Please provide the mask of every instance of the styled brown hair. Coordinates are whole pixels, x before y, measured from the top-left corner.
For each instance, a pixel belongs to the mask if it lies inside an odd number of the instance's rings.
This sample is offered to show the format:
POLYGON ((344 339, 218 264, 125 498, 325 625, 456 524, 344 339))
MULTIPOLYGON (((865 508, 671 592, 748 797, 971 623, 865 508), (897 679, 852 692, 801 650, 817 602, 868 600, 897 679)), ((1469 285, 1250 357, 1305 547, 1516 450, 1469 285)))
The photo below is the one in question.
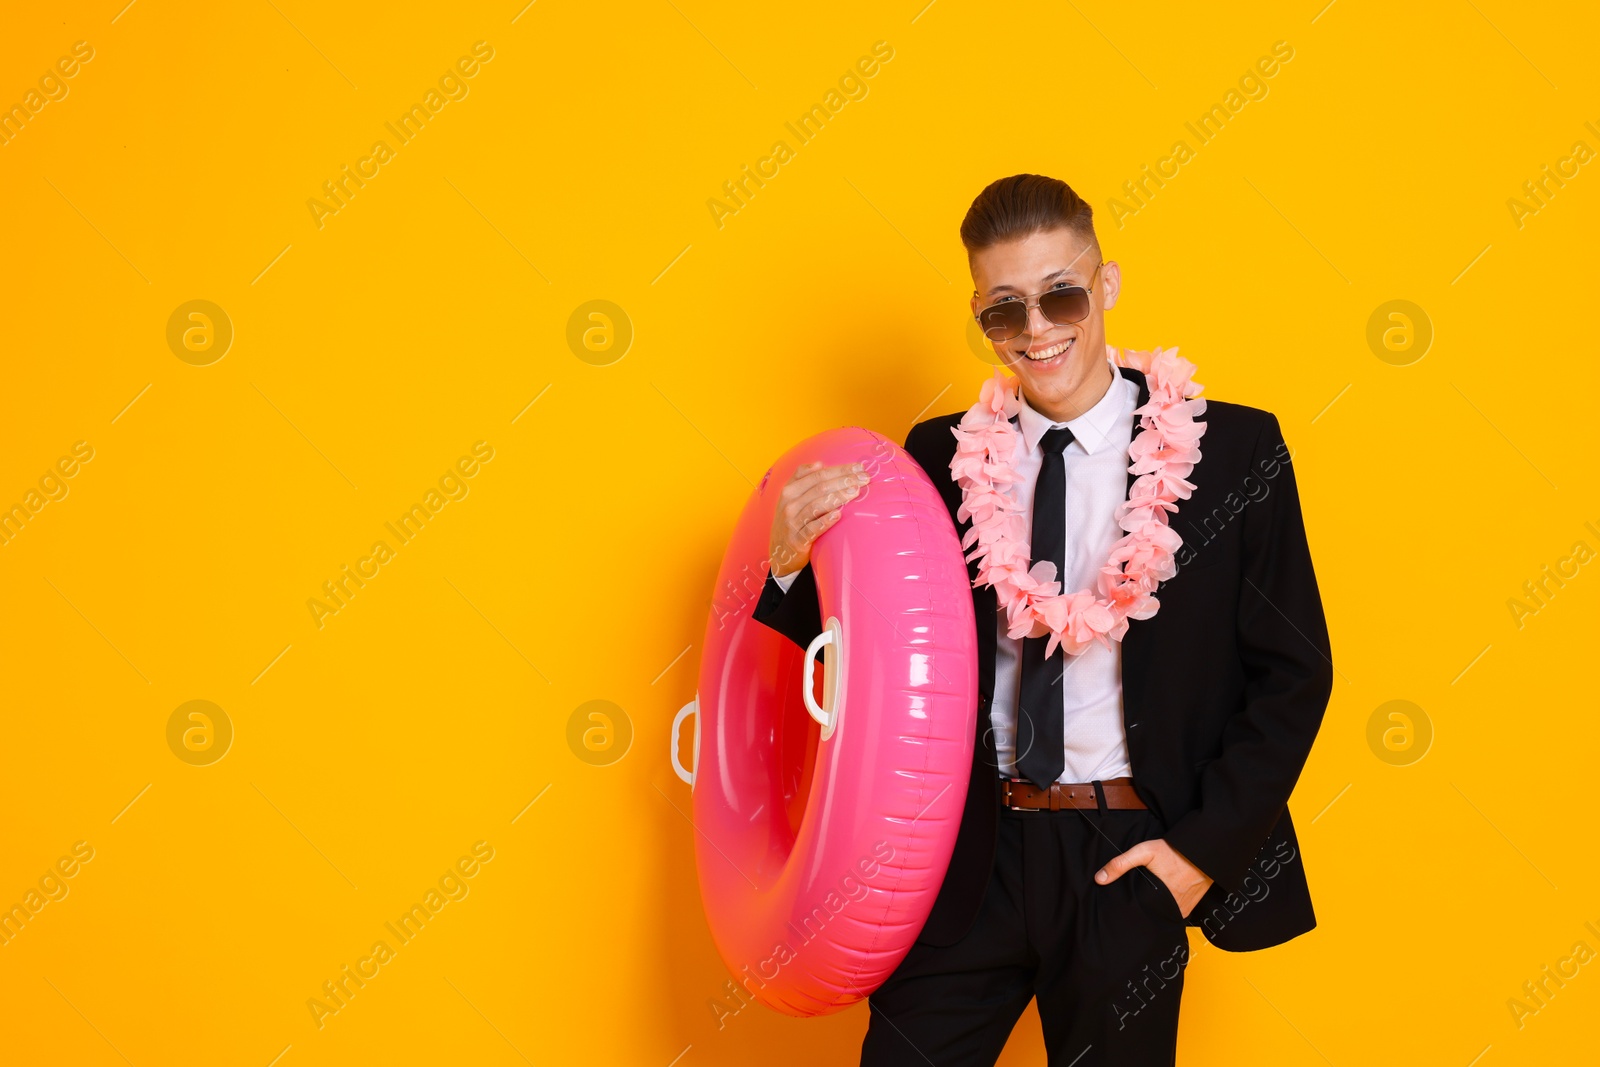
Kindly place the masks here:
POLYGON ((1091 206, 1063 181, 1037 174, 1019 174, 993 181, 975 198, 960 227, 961 239, 969 255, 999 243, 1028 236, 1033 233, 1059 227, 1067 228, 1089 243, 1099 245, 1093 226, 1091 206))

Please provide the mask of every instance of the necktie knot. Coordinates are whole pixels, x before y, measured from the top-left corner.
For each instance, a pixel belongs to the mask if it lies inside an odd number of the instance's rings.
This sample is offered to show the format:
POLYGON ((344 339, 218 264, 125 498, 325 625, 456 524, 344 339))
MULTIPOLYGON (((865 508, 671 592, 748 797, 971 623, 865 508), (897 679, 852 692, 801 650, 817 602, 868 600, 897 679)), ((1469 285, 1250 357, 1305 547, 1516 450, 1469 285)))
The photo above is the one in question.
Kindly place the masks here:
POLYGON ((1066 427, 1048 429, 1040 440, 1040 447, 1046 454, 1060 454, 1073 439, 1072 431, 1066 427))

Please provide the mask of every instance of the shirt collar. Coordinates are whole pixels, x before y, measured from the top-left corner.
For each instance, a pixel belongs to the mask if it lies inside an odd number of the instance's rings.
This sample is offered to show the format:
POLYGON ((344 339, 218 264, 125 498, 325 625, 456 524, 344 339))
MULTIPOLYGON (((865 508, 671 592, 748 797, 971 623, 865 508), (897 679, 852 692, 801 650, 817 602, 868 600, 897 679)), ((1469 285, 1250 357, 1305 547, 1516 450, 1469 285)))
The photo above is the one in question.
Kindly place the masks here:
POLYGON ((1034 409, 1019 391, 1021 402, 1018 418, 1019 427, 1024 437, 1026 447, 1030 452, 1039 448, 1039 441, 1048 429, 1065 426, 1072 431, 1073 439, 1086 453, 1093 454, 1114 440, 1113 433, 1119 419, 1130 418, 1135 405, 1135 398, 1129 387, 1136 385, 1122 376, 1115 363, 1108 358, 1113 380, 1104 395, 1085 413, 1067 422, 1054 422, 1034 409))

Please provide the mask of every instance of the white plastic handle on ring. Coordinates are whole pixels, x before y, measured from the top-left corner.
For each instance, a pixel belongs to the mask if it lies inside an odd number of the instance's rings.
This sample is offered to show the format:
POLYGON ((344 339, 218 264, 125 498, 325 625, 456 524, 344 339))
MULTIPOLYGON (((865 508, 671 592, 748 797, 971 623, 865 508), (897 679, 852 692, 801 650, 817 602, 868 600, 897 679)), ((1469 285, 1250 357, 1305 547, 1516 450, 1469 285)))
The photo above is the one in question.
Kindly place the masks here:
POLYGON ((676 713, 672 726, 670 737, 670 756, 673 768, 678 777, 692 788, 697 770, 700 744, 700 734, 698 713, 698 693, 695 699, 685 705, 676 713), (682 724, 685 718, 692 714, 696 715, 695 724, 692 763, 694 770, 684 768, 679 757, 679 737, 682 724))
POLYGON ((838 704, 842 687, 840 683, 844 653, 841 624, 836 617, 830 617, 822 633, 812 640, 806 650, 802 675, 802 695, 808 712, 822 727, 821 739, 828 739, 836 727, 838 716, 838 704), (824 659, 824 700, 828 706, 819 705, 814 696, 814 671, 818 655, 825 647, 833 647, 833 655, 824 659))

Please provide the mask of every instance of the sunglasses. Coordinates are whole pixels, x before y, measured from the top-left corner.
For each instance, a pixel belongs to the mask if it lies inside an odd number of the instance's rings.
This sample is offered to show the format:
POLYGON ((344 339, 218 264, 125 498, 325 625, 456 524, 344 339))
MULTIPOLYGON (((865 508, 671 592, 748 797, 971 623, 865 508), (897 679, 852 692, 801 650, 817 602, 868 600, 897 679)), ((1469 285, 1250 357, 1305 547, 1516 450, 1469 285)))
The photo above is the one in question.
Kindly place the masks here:
POLYGON ((1077 323, 1087 317, 1091 308, 1091 294, 1103 261, 1095 269, 1088 287, 1073 285, 1054 288, 1038 295, 1035 303, 1029 303, 1027 298, 1008 297, 978 312, 975 317, 987 339, 996 343, 1007 341, 1027 332, 1030 308, 1037 306, 1047 320, 1056 325, 1067 325, 1077 323))

